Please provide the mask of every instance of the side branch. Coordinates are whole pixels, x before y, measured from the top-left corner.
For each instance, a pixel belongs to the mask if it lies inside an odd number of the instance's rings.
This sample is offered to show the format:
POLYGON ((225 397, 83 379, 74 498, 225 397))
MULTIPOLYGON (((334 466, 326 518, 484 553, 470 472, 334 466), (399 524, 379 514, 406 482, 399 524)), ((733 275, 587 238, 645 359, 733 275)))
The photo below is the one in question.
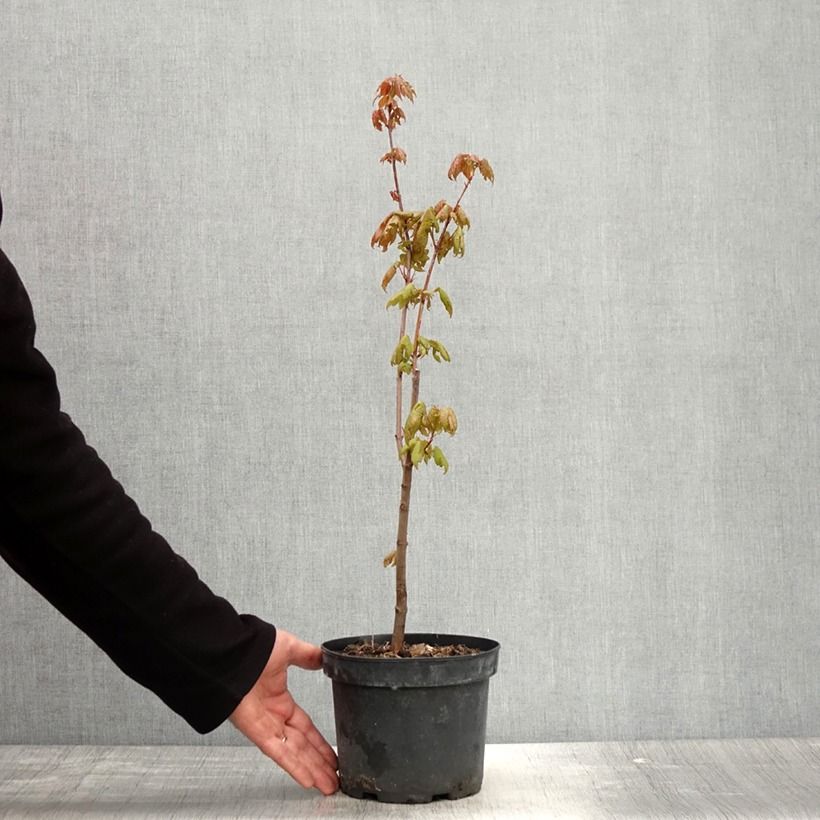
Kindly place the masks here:
MULTIPOLYGON (((401 456, 403 432, 402 417, 403 419, 403 371, 398 367, 396 367, 396 397, 395 438, 397 449, 397 455, 401 456)), ((401 319, 399 337, 399 341, 403 338, 406 332, 407 306, 401 309, 401 319)))
MULTIPOLYGON (((397 161, 395 157, 391 157, 391 162, 395 187, 396 201, 399 207, 399 210, 404 211, 401 194, 399 188, 397 169, 397 161)), ((394 147, 392 136, 392 128, 388 126, 387 130, 390 149, 392 153, 394 147)))
MULTIPOLYGON (((460 203, 472 180, 468 179, 463 189, 443 226, 439 235, 438 241, 434 242, 434 248, 422 290, 428 290, 433 270, 437 260, 438 250, 443 236, 452 218, 452 214, 460 203)), ((416 319, 413 346, 412 367, 415 375, 418 355, 419 338, 424 306, 424 297, 419 301, 416 319)), ((418 380, 414 378, 410 404, 411 409, 418 400, 418 380)))
MULTIPOLYGON (((398 453, 399 457, 402 445, 403 390, 403 372, 397 367, 396 380, 396 416, 395 439, 398 453)), ((398 179, 397 164, 395 157, 390 157, 395 188, 395 198, 400 210, 404 210, 398 179)), ((399 339, 400 341, 406 333, 407 315, 407 305, 401 311, 399 339)), ((408 283, 413 279, 409 264, 401 271, 405 282, 408 283)), ((391 153, 394 148, 392 136, 392 128, 387 126, 388 138, 391 153)), ((409 238, 405 225, 404 232, 405 243, 409 246, 409 238)))

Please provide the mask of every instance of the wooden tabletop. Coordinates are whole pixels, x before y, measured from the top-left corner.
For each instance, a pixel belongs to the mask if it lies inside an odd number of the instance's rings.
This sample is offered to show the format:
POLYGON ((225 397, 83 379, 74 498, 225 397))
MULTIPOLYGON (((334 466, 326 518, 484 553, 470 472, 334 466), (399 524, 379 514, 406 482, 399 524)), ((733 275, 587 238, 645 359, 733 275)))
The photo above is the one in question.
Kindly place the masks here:
POLYGON ((777 739, 644 741, 591 743, 516 744, 487 746, 484 787, 478 795, 458 801, 443 801, 412 807, 354 800, 339 793, 329 798, 302 790, 252 747, 0 746, 0 818, 64 818, 97 817, 160 818, 402 818, 407 817, 482 818, 820 818, 820 738, 777 739))

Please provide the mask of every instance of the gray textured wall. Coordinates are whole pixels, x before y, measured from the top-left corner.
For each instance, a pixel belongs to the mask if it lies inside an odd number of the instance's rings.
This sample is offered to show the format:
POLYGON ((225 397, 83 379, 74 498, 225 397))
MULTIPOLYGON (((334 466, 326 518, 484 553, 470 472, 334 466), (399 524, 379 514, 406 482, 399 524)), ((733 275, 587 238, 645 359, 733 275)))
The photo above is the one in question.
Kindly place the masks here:
MULTIPOLYGON (((490 741, 820 734, 818 352, 820 8, 815 2, 467 2, 396 4, 369 2, 5 2, 0 9, 0 178, 7 210, 0 240, 28 284, 38 319, 40 347, 55 365, 68 411, 154 524, 220 594, 312 641, 390 627, 392 574, 380 564, 393 539, 399 479, 391 443, 391 373, 387 360, 397 332, 378 285, 386 260, 367 243, 389 201, 384 138, 368 124, 373 90, 382 76, 401 71, 419 91, 398 140, 410 156, 401 184, 410 207, 454 194, 444 173, 454 153, 465 149, 491 158, 498 181, 470 190, 468 257, 443 266, 440 279, 456 303, 453 321, 431 312, 431 332, 448 343, 454 362, 424 370, 423 396, 455 405, 462 427, 448 449, 452 472, 420 474, 413 499, 410 626, 495 636, 503 645, 503 669, 492 685, 490 741)), ((187 742, 198 739, 8 570, 0 571, 0 742, 187 742)), ((293 683, 322 730, 332 734, 328 680, 301 672, 293 683)), ((225 726, 205 742, 239 741, 225 726)))

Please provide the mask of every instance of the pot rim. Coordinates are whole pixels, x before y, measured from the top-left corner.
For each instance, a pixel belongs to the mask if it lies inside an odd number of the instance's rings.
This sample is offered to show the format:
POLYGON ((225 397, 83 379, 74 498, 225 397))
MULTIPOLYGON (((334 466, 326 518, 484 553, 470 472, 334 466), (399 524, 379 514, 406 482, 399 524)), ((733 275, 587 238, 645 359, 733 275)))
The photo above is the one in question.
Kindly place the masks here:
POLYGON ((371 639, 381 642, 391 639, 389 634, 370 634, 330 640, 322 643, 322 667, 325 674, 335 682, 363 685, 395 688, 455 685, 485 680, 496 673, 500 644, 493 639, 444 633, 408 633, 405 638, 410 642, 438 643, 442 645, 462 643, 480 650, 477 654, 456 656, 401 658, 367 657, 345 655, 342 650, 350 643, 371 639))
MULTIPOLYGON (((405 663, 409 661, 434 662, 467 660, 478 655, 461 655, 430 657, 375 657, 347 655, 342 651, 347 645, 367 640, 377 643, 384 643, 392 637, 390 633, 369 633, 361 635, 330 639, 320 644, 323 653, 353 661, 388 663, 405 663), (338 644, 339 648, 332 647, 331 644, 338 644)), ((405 633, 405 643, 428 643, 436 645, 464 644, 471 648, 479 649, 478 656, 501 648, 499 642, 490 638, 447 633, 405 633), (483 644, 474 646, 477 643, 483 644)))

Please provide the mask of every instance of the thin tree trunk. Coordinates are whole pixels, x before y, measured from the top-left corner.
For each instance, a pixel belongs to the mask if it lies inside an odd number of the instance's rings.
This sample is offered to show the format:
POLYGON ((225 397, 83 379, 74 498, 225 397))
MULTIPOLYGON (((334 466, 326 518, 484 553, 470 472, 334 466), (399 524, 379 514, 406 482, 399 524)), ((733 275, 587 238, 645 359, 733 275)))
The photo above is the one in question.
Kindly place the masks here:
POLYGON ((396 545, 396 599, 391 647, 394 652, 398 653, 404 644, 407 610, 406 560, 409 511, 413 466, 408 453, 403 464, 398 530, 396 545))
MULTIPOLYGON (((404 642, 407 608, 406 559, 408 536, 408 527, 413 468, 410 454, 407 453, 402 464, 402 479, 396 547, 396 600, 394 614, 394 624, 391 645, 392 651, 399 653, 404 642)), ((411 384, 411 409, 418 400, 420 372, 414 365, 411 384)))

